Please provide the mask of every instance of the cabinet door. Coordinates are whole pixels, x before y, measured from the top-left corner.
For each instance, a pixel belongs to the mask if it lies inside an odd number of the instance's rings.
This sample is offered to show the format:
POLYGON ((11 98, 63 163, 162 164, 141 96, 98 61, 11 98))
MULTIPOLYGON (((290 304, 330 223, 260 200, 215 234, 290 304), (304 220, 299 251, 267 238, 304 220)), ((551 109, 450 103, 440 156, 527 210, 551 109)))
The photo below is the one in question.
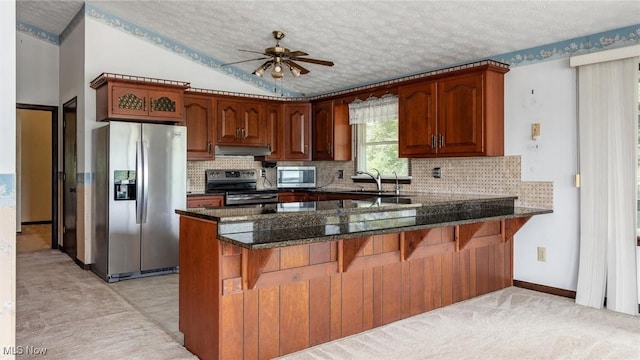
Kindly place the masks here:
POLYGON ((474 155, 482 155, 484 150, 483 137, 483 73, 464 76, 460 76, 438 82, 438 116, 439 154, 474 155))
POLYGON ((284 124, 281 105, 270 104, 265 106, 265 111, 267 134, 267 145, 271 150, 271 155, 265 156, 265 159, 275 161, 284 160, 284 124))
POLYGON ((242 109, 242 118, 240 135, 242 143, 249 145, 266 145, 266 124, 263 120, 263 104, 255 101, 250 102, 244 102, 242 109))
POLYGON ((349 111, 347 103, 340 103, 334 102, 333 111, 333 126, 332 130, 333 134, 333 140, 330 151, 332 155, 332 160, 341 161, 352 161, 352 128, 349 122, 349 111))
POLYGON ((182 119, 183 104, 182 99, 183 95, 182 91, 167 89, 157 89, 159 90, 150 89, 148 92, 148 102, 149 104, 148 109, 150 117, 165 119, 182 119))
POLYGON ((110 111, 109 115, 117 117, 136 116, 148 116, 148 90, 141 88, 123 85, 114 85, 111 88, 111 94, 110 111))
POLYGON ((210 98, 197 96, 191 96, 185 95, 184 100, 184 122, 187 129, 187 160, 214 160, 213 142, 214 136, 213 105, 214 101, 210 98))
POLYGON ((313 105, 313 147, 312 160, 333 160, 333 152, 333 101, 325 101, 313 105))
POLYGON ((285 105, 284 110, 284 158, 287 160, 311 160, 310 141, 310 128, 311 124, 310 113, 310 105, 304 104, 302 105, 285 105))
POLYGON ((241 102, 222 100, 217 101, 217 122, 216 131, 217 129, 216 143, 222 145, 237 144, 240 140, 240 132, 243 114, 243 107, 241 102))
POLYGON ((436 110, 436 82, 430 82, 400 87, 398 91, 399 97, 399 137, 398 141, 400 157, 425 157, 434 156, 437 152, 437 133, 436 110))

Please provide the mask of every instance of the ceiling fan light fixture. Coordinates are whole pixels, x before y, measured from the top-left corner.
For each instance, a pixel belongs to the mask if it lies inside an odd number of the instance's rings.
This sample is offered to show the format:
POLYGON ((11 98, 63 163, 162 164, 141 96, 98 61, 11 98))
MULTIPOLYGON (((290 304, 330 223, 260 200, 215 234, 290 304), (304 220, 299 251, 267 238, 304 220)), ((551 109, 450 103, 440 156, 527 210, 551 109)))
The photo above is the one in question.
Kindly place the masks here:
POLYGON ((298 77, 301 73, 299 69, 295 68, 290 66, 290 71, 293 77, 298 77))
POLYGON ((275 79, 279 79, 283 77, 284 75, 282 71, 282 68, 280 68, 280 72, 276 71, 276 67, 274 67, 274 68, 271 72, 271 76, 275 79))
POLYGON ((266 69, 265 69, 264 65, 262 65, 256 69, 252 74, 256 75, 260 77, 262 77, 263 76, 266 69))

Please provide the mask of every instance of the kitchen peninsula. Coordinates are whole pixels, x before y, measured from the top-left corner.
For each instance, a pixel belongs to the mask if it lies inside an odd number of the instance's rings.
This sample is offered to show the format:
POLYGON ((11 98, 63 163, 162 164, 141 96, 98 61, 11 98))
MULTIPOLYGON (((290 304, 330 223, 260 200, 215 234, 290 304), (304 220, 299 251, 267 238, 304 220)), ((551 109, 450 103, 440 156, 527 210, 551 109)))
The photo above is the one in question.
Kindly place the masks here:
POLYGON ((202 359, 269 359, 363 331, 513 285, 513 236, 531 216, 552 212, 545 209, 518 208, 514 206, 515 197, 448 194, 402 194, 364 199, 270 204, 260 207, 200 208, 176 211, 180 216, 180 282, 179 327, 184 336, 185 347, 202 359))

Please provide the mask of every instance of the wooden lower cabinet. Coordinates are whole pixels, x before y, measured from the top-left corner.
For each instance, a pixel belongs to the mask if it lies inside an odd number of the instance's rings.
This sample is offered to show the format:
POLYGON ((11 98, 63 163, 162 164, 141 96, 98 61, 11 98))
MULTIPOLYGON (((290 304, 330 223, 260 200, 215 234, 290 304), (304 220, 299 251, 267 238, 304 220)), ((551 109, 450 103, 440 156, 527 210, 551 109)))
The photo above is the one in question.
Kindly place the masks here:
POLYGON ((300 202, 304 202, 309 200, 309 196, 310 194, 303 192, 292 192, 282 191, 278 193, 278 202, 281 203, 300 202))
POLYGON ((508 220, 432 229, 262 250, 249 250, 215 240, 217 223, 182 216, 180 226, 180 331, 184 333, 185 347, 202 359, 269 359, 363 331, 513 285, 513 230, 524 222, 512 223, 508 220))

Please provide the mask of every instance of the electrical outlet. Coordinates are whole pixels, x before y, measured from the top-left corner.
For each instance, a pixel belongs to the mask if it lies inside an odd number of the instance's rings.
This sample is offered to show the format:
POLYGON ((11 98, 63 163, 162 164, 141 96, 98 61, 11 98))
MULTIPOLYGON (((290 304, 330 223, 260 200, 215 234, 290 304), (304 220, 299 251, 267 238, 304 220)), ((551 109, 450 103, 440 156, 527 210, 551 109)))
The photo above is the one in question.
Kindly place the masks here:
POLYGON ((441 168, 439 167, 435 167, 437 168, 433 168, 432 172, 432 176, 435 178, 441 178, 441 168))
POLYGON ((263 167, 261 170, 260 168, 260 174, 261 174, 260 176, 264 178, 265 176, 266 178, 266 171, 263 167))
POLYGON ((338 179, 343 179, 344 177, 344 172, 343 170, 339 170, 338 169, 337 174, 338 179))
POLYGON ((547 261, 546 248, 544 247, 537 247, 537 260, 541 262, 545 262, 547 261))

